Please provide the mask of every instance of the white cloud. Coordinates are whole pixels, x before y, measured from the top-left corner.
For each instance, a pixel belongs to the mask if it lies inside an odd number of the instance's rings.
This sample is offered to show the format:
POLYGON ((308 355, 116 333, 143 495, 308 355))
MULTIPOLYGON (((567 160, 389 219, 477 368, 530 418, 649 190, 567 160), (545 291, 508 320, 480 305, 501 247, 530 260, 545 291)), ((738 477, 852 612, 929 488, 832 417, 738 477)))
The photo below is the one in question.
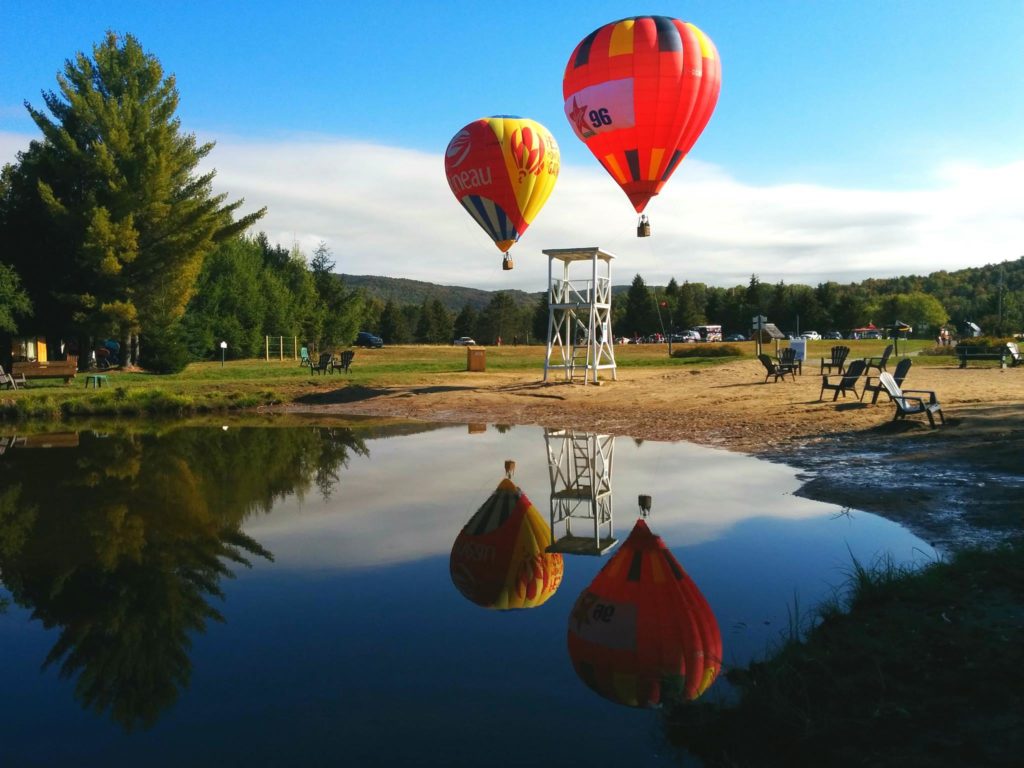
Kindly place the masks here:
MULTIPOLYGON (((1024 198, 1019 193, 1024 161, 988 168, 950 162, 912 191, 845 189, 796 184, 757 186, 742 183, 720 168, 687 159, 663 192, 648 205, 654 236, 643 240, 635 237, 636 217, 624 195, 595 161, 591 166, 564 165, 551 199, 513 251, 515 271, 501 272, 499 251, 455 201, 444 179, 442 155, 336 139, 306 137, 259 143, 221 135, 208 163, 218 169, 215 189, 246 200, 246 211, 266 205, 269 213, 257 226, 274 242, 290 247, 294 240, 307 255, 323 240, 330 246, 340 271, 353 274, 375 274, 491 289, 541 290, 546 282, 547 260, 541 249, 596 245, 614 253, 613 282, 628 283, 637 272, 651 285, 673 278, 728 286, 746 283, 752 273, 763 281, 811 284, 962 268, 1017 258, 1024 252, 1024 198)), ((0 157, 9 160, 28 143, 27 137, 0 133, 0 157)))

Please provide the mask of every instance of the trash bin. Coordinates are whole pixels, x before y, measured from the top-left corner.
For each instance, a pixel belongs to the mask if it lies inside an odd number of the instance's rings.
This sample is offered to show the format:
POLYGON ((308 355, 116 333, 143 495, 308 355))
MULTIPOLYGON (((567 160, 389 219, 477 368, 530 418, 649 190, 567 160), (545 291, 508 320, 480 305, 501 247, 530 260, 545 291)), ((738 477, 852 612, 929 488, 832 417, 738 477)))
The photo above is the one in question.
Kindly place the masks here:
POLYGON ((807 340, 802 338, 800 339, 793 339, 789 341, 789 346, 796 351, 796 360, 802 363, 806 358, 807 340))
POLYGON ((467 347, 467 371, 485 371, 486 367, 486 351, 484 347, 472 347, 467 347))

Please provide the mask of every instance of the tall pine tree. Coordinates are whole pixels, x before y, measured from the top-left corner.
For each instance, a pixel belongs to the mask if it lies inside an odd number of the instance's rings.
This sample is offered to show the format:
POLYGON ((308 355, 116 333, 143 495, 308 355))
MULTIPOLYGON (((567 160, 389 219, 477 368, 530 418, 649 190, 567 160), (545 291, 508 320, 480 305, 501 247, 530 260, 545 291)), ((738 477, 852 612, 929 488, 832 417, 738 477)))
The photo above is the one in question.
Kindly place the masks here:
MULTIPOLYGON (((173 75, 165 77, 160 62, 131 35, 119 37, 110 31, 89 57, 82 53, 67 61, 57 79, 59 90, 42 93, 47 112, 25 105, 44 138, 19 155, 19 168, 12 170, 11 192, 27 196, 6 206, 29 214, 23 221, 36 231, 4 232, 4 244, 16 247, 12 258, 30 289, 48 293, 57 315, 46 322, 72 323, 89 335, 117 334, 125 350, 128 334, 139 332, 158 344, 177 335, 177 324, 193 291, 204 257, 217 242, 244 230, 265 213, 264 209, 235 220, 233 214, 244 201, 226 202, 226 195, 212 193, 213 171, 199 174, 198 165, 213 150, 213 143, 198 144, 194 135, 183 133, 177 116, 178 96, 173 75)), ((19 223, 4 215, 0 227, 18 229, 19 223)))

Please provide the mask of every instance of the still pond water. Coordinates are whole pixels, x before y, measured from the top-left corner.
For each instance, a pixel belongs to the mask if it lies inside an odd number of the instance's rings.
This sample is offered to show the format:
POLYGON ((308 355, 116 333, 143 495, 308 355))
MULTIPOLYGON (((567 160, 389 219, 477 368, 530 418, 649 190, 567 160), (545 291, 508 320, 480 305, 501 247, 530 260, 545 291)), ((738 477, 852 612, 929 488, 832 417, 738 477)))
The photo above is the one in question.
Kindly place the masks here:
MULTIPOLYGON (((0 766, 79 766, 670 765, 685 761, 663 731, 658 710, 625 706, 595 693, 577 675, 567 647, 567 627, 577 599, 624 544, 638 517, 638 495, 654 498, 648 522, 706 598, 721 636, 723 670, 761 656, 788 630, 792 614, 831 596, 856 558, 865 564, 885 555, 900 563, 933 559, 933 549, 897 525, 875 516, 798 498, 795 472, 787 467, 689 444, 644 442, 529 427, 392 425, 355 421, 332 427, 135 427, 0 440, 0 766), (514 478, 552 537, 609 552, 561 555, 560 576, 522 610, 495 610, 467 599, 465 576, 453 578, 450 563, 456 538, 504 479, 506 459, 515 460, 514 478), (612 519, 598 528, 580 516, 595 505, 612 519), (598 500, 571 498, 577 486, 594 488, 598 500), (572 516, 549 528, 552 510, 572 516)), ((730 695, 724 673, 703 696, 730 695)))

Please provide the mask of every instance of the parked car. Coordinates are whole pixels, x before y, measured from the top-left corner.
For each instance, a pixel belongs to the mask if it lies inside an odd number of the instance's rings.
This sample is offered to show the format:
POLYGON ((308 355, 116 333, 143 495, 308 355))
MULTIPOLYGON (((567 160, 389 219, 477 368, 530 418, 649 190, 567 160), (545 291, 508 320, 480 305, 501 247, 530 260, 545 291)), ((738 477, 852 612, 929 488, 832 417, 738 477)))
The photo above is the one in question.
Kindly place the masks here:
POLYGON ((702 342, 702 337, 698 331, 691 329, 675 335, 673 340, 688 343, 702 342))
POLYGON ((830 331, 824 334, 823 338, 829 340, 842 340, 843 338, 842 333, 838 331, 830 331))
POLYGON ((731 334, 726 337, 725 340, 731 342, 746 341, 747 339, 743 334, 735 333, 736 334, 731 334))
POLYGON ((380 337, 368 332, 359 332, 353 344, 354 346, 370 348, 381 348, 384 346, 383 341, 380 337))
POLYGON ((453 345, 458 346, 477 346, 477 342, 471 337, 467 336, 464 336, 457 338, 453 341, 453 345))
POLYGON ((801 334, 804 339, 811 340, 821 340, 821 335, 816 331, 807 331, 801 334))

